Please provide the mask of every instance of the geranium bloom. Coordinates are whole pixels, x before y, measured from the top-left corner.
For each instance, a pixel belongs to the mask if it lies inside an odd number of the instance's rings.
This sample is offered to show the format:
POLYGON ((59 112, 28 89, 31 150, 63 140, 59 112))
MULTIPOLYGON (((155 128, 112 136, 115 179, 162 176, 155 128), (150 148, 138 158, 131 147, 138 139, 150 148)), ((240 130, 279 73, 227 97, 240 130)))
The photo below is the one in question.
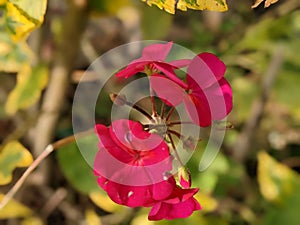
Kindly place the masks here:
POLYGON ((191 215, 194 211, 202 209, 201 208, 201 206, 193 196, 198 192, 198 188, 186 189, 182 189, 178 187, 177 187, 175 188, 174 188, 172 193, 169 197, 164 200, 153 205, 148 217, 149 219, 150 220, 172 219, 181 218, 185 218, 191 215))
POLYGON ((95 173, 98 177, 98 184, 107 192, 111 199, 117 203, 131 207, 144 206, 148 206, 157 201, 164 199, 170 195, 174 187, 175 182, 172 178, 166 179, 166 173, 172 169, 172 163, 170 153, 167 145, 161 137, 155 134, 151 134, 145 131, 140 123, 123 119, 114 121, 110 127, 106 127, 100 124, 96 125, 96 131, 100 140, 99 149, 94 162, 94 169, 95 173))
POLYGON ((171 61, 172 62, 165 62, 165 60, 172 47, 173 43, 169 42, 165 44, 153 44, 148 46, 143 49, 142 56, 141 58, 134 60, 124 69, 115 74, 120 78, 127 78, 132 76, 140 72, 144 72, 148 75, 155 73, 161 72, 180 85, 185 86, 185 83, 180 80, 180 79, 175 76, 174 69, 182 68, 186 66, 191 62, 188 59, 171 61))
POLYGON ((210 53, 201 53, 192 60, 187 69, 186 84, 184 85, 179 84, 178 82, 174 83, 166 78, 156 75, 151 77, 150 80, 151 86, 158 96, 169 105, 174 106, 182 102, 184 103, 187 111, 192 121, 196 124, 203 127, 210 126, 213 120, 220 120, 226 117, 232 109, 232 91, 230 85, 224 77, 226 67, 223 62, 219 60, 216 56, 210 53), (169 89, 165 87, 172 87, 169 89))

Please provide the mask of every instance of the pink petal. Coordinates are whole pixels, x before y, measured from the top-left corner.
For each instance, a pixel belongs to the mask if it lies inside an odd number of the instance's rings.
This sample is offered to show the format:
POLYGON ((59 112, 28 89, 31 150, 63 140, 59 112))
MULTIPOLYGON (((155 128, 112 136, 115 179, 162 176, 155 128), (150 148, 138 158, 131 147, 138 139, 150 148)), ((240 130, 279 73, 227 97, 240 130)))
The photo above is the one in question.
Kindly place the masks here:
POLYGON ((162 62, 154 62, 155 67, 170 79, 175 82, 180 86, 183 88, 187 88, 188 87, 186 83, 185 83, 180 79, 177 77, 174 71, 174 66, 173 68, 170 64, 162 62))
POLYGON ((204 95, 205 94, 201 94, 195 95, 194 93, 187 96, 184 100, 185 107, 190 118, 194 123, 202 127, 206 127, 210 125, 211 125, 212 122, 211 115, 208 102, 204 95))
POLYGON ((220 60, 213 54, 209 53, 201 53, 194 58, 188 67, 187 72, 187 82, 190 87, 194 82, 198 85, 203 89, 204 89, 218 82, 224 75, 226 68, 225 64, 220 60))
POLYGON ((146 60, 157 61, 164 61, 171 49, 173 44, 172 42, 169 42, 165 44, 152 44, 144 48, 142 55, 142 59, 146 60))
POLYGON ((204 92, 208 101, 212 118, 212 120, 219 120, 223 119, 231 112, 232 108, 232 90, 229 83, 228 83, 226 79, 222 78, 219 82, 206 89, 205 90, 204 92))
POLYGON ((176 185, 175 181, 173 177, 170 177, 167 181, 163 181, 154 185, 152 190, 153 198, 154 199, 158 201, 165 199, 170 196, 173 190, 176 186, 176 185))
POLYGON ((110 181, 107 185, 107 193, 112 200, 117 203, 123 205, 131 207, 138 207, 146 205, 148 205, 152 199, 149 186, 129 186, 120 184, 113 182, 110 181))
POLYGON ((165 218, 170 220, 172 219, 185 218, 189 217, 195 210, 199 210, 199 204, 195 203, 196 200, 193 198, 191 198, 187 200, 183 202, 182 202, 172 205, 172 206, 165 218))
MULTIPOLYGON (((122 148, 126 148, 137 151, 144 151, 149 152, 152 150, 160 153, 160 155, 155 162, 160 161, 164 158, 169 156, 168 146, 160 136, 156 134, 151 134, 148 132, 144 131, 142 125, 138 122, 128 120, 124 119, 121 119, 113 122, 110 128, 110 135, 116 144, 122 148)), ((156 159, 152 156, 153 160, 156 159)))
POLYGON ((151 206, 156 202, 165 198, 169 196, 172 192, 175 186, 175 182, 173 183, 167 180, 154 184, 142 186, 134 186, 119 184, 115 182, 108 181, 106 185, 106 190, 110 198, 114 201, 119 204, 124 205, 131 207, 138 207, 142 206, 146 207, 151 206), (157 194, 158 189, 160 189, 160 193, 157 194))
POLYGON ((200 190, 197 188, 184 189, 177 187, 175 188, 174 188, 172 193, 164 202, 171 204, 176 204, 180 202, 182 202, 187 200, 192 197, 200 190))
POLYGON ((165 218, 166 218, 172 207, 172 206, 163 202, 159 202, 155 204, 150 211, 148 217, 148 219, 154 221, 161 220, 165 218))
POLYGON ((189 59, 184 59, 180 60, 176 60, 169 62, 168 63, 168 64, 177 69, 178 68, 182 68, 188 66, 191 62, 193 60, 189 59))
POLYGON ((149 220, 173 219, 181 218, 185 218, 189 216, 196 210, 202 209, 200 205, 193 196, 198 190, 199 189, 182 189, 177 187, 175 188, 174 188, 173 192, 168 198, 161 202, 154 204, 148 216, 149 220))
POLYGON ((182 88, 177 84, 171 80, 163 76, 158 74, 155 74, 150 77, 150 84, 151 88, 155 91, 156 95, 169 106, 176 106, 180 104, 183 100, 186 94, 183 88, 182 88))
POLYGON ((144 71, 145 67, 145 66, 149 63, 144 61, 141 61, 133 63, 130 64, 124 69, 116 73, 115 76, 119 78, 128 78, 140 72, 144 71))
MULTIPOLYGON (((130 186, 136 186, 147 185, 160 182, 164 180, 166 175, 172 168, 172 161, 173 159, 170 155, 169 150, 167 145, 160 136, 143 131, 140 123, 126 120, 119 120, 112 123, 116 125, 115 133, 119 133, 118 127, 121 131, 124 124, 131 125, 133 131, 138 133, 136 135, 142 138, 139 142, 134 138, 133 143, 143 150, 139 151, 116 142, 116 138, 111 128, 108 128, 102 125, 97 125, 96 128, 100 139, 99 150, 96 155, 94 163, 94 171, 96 176, 101 176, 111 181, 130 186), (153 137, 157 137, 152 140, 158 140, 157 146, 152 149, 148 149, 147 143, 144 138, 148 136, 153 137)), ((102 184, 99 179, 99 185, 104 188, 102 184)))
POLYGON ((192 121, 202 127, 210 126, 213 120, 220 120, 226 117, 232 109, 232 92, 231 88, 229 84, 225 78, 221 78, 218 82, 203 90, 195 83, 191 83, 191 89, 192 93, 188 96, 190 97, 184 99, 184 103, 188 113, 192 121))

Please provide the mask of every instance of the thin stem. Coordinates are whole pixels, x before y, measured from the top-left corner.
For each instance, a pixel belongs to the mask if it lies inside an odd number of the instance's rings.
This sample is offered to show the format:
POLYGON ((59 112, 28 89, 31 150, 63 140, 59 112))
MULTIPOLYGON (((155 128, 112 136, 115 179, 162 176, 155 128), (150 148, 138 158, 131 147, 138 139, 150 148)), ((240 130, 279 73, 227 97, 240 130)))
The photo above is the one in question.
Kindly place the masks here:
POLYGON ((126 105, 130 107, 131 107, 145 116, 151 121, 153 121, 153 119, 151 115, 139 106, 128 101, 127 101, 125 97, 115 94, 110 94, 110 97, 112 101, 116 104, 121 106, 122 105, 126 105))
MULTIPOLYGON (((33 162, 26 170, 20 178, 4 197, 1 202, 0 205, 0 210, 10 201, 23 184, 28 176, 32 173, 32 171, 36 169, 44 159, 48 156, 55 150, 60 148, 65 145, 69 144, 75 141, 75 135, 73 135, 57 141, 53 143, 48 145, 44 150, 33 162)), ((91 130, 86 131, 76 134, 76 137, 80 137, 85 136, 93 132, 92 128, 91 130)))
POLYGON ((144 115, 145 116, 151 121, 153 121, 153 119, 151 115, 143 109, 138 106, 139 105, 133 104, 132 103, 132 108, 133 108, 144 115))
POLYGON ((183 136, 181 134, 175 131, 171 130, 168 129, 168 133, 172 134, 179 138, 179 139, 183 136))
POLYGON ((174 111, 175 109, 173 106, 169 111, 166 117, 166 120, 167 122, 174 111))
POLYGON ((195 123, 188 121, 177 121, 173 122, 169 122, 168 125, 172 126, 175 125, 188 124, 192 124, 192 125, 195 123))
POLYGON ((165 108, 165 104, 166 103, 162 102, 160 112, 160 116, 162 120, 164 118, 165 108))
POLYGON ((173 140, 171 135, 170 134, 169 132, 168 134, 167 134, 169 139, 170 139, 171 144, 175 154, 175 156, 177 159, 180 165, 180 166, 184 166, 184 165, 181 160, 177 151, 173 140))
POLYGON ((4 197, 0 204, 0 210, 9 202, 20 188, 26 179, 37 166, 54 150, 53 145, 49 144, 45 149, 34 161, 27 169, 23 174, 19 180, 17 182, 4 197))
POLYGON ((155 97, 153 91, 153 90, 150 85, 150 92, 152 107, 152 113, 153 117, 157 117, 158 115, 157 114, 155 102, 155 97))

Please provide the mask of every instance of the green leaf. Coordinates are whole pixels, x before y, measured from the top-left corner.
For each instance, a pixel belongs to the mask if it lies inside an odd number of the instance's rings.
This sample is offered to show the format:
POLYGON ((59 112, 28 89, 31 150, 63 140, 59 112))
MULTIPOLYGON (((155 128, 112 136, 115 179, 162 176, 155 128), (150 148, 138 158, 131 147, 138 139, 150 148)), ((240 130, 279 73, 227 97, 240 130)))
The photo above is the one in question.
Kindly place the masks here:
POLYGON ((43 89, 46 85, 48 81, 48 71, 46 67, 41 65, 35 67, 31 69, 30 65, 24 64, 19 72, 17 79, 17 84, 13 91, 10 94, 7 100, 5 107, 6 112, 11 115, 15 113, 18 110, 27 108, 36 103, 40 96, 43 89))
POLYGON ((299 205, 300 199, 300 195, 299 191, 293 194, 289 199, 285 200, 284 205, 278 206, 273 206, 269 207, 264 217, 264 221, 263 224, 266 225, 281 225, 286 223, 289 225, 299 225, 299 221, 300 203, 299 205))
MULTIPOLYGON (((0 210, 0 219, 8 219, 13 218, 26 217, 32 215, 33 213, 29 208, 18 202, 12 199, 4 208, 0 210)), ((4 195, 0 193, 0 200, 1 202, 4 196, 4 195)))
POLYGON ((147 3, 149 6, 154 5, 155 5, 159 8, 164 10, 169 13, 174 14, 176 9, 179 9, 183 11, 187 11, 188 7, 189 9, 200 10, 207 10, 223 12, 228 10, 227 3, 226 5, 226 0, 142 0, 142 1, 147 3))
POLYGON ((4 185, 9 183, 12 179, 12 174, 13 170, 17 167, 26 167, 28 166, 32 163, 33 159, 31 153, 17 141, 12 141, 5 145, 0 154, 0 185, 4 185))
POLYGON ((218 153, 217 157, 214 160, 210 166, 203 172, 199 174, 196 180, 194 180, 195 186, 201 187, 201 191, 203 191, 207 193, 211 193, 215 188, 217 184, 219 177, 221 174, 225 174, 227 173, 229 169, 229 165, 228 161, 225 156, 221 153, 218 153))
MULTIPOLYGON (((93 170, 85 160, 83 156, 75 142, 65 146, 61 148, 57 151, 58 162, 63 173, 70 183, 78 190, 84 193, 89 193, 97 191, 100 189, 96 181, 97 177, 93 174, 93 170)), ((88 151, 83 154, 88 155, 89 161, 94 158, 97 151, 98 139, 95 134, 80 138, 80 139, 76 141, 81 143, 80 146, 84 145, 87 148, 81 151, 88 151)))
POLYGON ((296 172, 292 170, 288 167, 276 161, 270 156, 264 152, 260 152, 258 155, 258 181, 261 192, 264 198, 272 202, 278 203, 282 203, 288 198, 299 190, 300 186, 300 176, 296 172))

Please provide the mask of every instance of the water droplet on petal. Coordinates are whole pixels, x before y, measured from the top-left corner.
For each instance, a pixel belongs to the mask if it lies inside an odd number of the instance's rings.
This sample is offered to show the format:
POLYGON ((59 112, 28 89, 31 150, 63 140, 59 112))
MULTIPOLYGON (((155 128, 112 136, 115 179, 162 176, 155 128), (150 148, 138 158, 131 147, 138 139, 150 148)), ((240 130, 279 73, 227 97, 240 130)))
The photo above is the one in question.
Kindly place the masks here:
POLYGON ((170 178, 170 173, 168 172, 164 172, 163 175, 163 180, 168 180, 169 176, 170 178))
POLYGON ((130 143, 132 142, 132 134, 129 132, 128 131, 125 135, 125 137, 124 137, 127 142, 130 143))
POLYGON ((129 191, 128 193, 128 197, 131 197, 133 195, 133 191, 129 191))

